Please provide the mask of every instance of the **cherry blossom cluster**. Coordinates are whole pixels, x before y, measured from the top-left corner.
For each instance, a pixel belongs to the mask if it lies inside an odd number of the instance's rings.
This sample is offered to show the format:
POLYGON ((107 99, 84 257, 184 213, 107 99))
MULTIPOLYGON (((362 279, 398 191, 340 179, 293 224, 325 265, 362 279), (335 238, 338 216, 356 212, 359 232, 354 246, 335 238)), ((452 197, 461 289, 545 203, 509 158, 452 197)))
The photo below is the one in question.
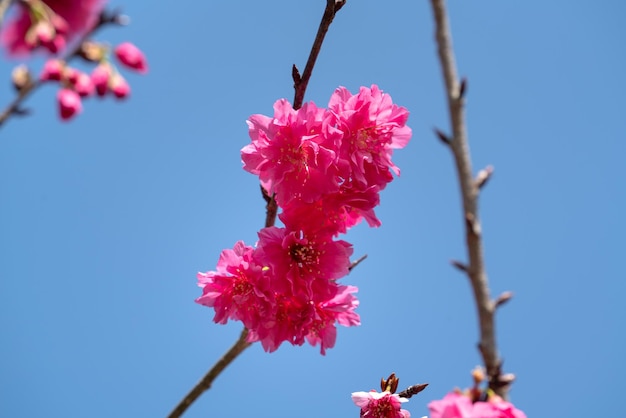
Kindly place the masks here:
MULTIPOLYGON (((106 0, 22 0, 15 3, 13 17, 2 29, 0 39, 8 54, 13 57, 28 57, 34 52, 43 51, 56 56, 46 62, 39 79, 43 81, 59 81, 60 88, 57 94, 57 103, 61 120, 69 120, 82 111, 82 98, 94 95, 102 97, 109 93, 119 99, 127 98, 131 90, 127 82, 110 59, 110 47, 106 44, 83 40, 96 28, 105 23, 119 23, 123 20, 117 15, 110 16, 103 12, 106 0), (79 56, 96 66, 90 75, 68 65, 67 60, 79 56), (77 45, 76 52, 68 54, 62 59, 59 54, 72 42, 77 45)), ((114 48, 114 55, 123 66, 141 73, 147 72, 147 62, 142 52, 135 46, 127 41, 114 48)), ((19 91, 31 84, 30 74, 24 75, 24 66, 19 66, 14 73, 14 84, 19 91)))
MULTIPOLYGON (((91 42, 86 42, 81 49, 81 55, 89 61, 97 63, 90 75, 70 66, 65 61, 58 59, 51 59, 47 61, 40 76, 41 81, 59 81, 60 87, 57 96, 59 114, 62 120, 68 120, 78 114, 82 109, 81 99, 94 95, 103 97, 110 93, 117 99, 125 99, 130 93, 130 88, 127 82, 109 58, 108 46, 91 42)), ((141 73, 147 73, 147 62, 142 52, 135 46, 127 41, 114 48, 114 53, 118 61, 125 67, 141 73)))
POLYGON ((392 171, 399 175, 399 169, 391 162, 392 150, 404 147, 411 137, 411 130, 406 125, 409 111, 394 104, 389 96, 374 85, 370 88, 362 87, 355 96, 341 86, 332 95, 327 109, 319 108, 311 102, 296 110, 283 98, 274 104, 274 116, 252 115, 248 122, 251 143, 243 148, 241 153, 245 171, 259 176, 263 189, 274 199, 281 210, 279 217, 285 227, 270 226, 258 232, 259 240, 254 248, 239 241, 233 249, 223 250, 216 270, 198 274, 198 280, 204 294, 195 301, 215 309, 214 322, 226 323, 228 319, 240 320, 249 331, 248 342, 260 341, 266 351, 273 352, 284 342, 301 346, 306 340, 312 345, 320 344, 322 354, 336 343, 336 323, 345 326, 360 325, 360 319, 355 310, 359 303, 354 295, 358 288, 339 284, 337 280, 348 273, 351 265, 352 244, 335 238, 363 219, 372 227, 382 224, 373 211, 379 200, 379 193, 393 178, 392 171))

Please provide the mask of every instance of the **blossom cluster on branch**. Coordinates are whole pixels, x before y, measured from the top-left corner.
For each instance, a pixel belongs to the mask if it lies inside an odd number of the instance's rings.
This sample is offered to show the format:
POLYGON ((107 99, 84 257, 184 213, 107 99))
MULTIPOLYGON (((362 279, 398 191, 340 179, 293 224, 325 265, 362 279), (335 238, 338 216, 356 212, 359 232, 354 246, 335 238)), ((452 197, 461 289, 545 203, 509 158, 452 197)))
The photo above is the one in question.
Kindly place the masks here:
MULTIPOLYGON (((131 91, 127 82, 111 59, 112 50, 118 62, 128 69, 142 73, 147 72, 147 62, 142 51, 130 42, 123 42, 112 49, 108 44, 87 40, 90 34, 100 26, 107 23, 120 23, 122 19, 117 15, 108 15, 104 10, 105 0, 22 0, 15 3, 13 18, 1 29, 0 40, 9 56, 16 58, 26 58, 36 52, 44 52, 54 56, 46 62, 38 78, 40 82, 59 82, 57 102, 60 119, 69 120, 82 111, 82 99, 94 95, 102 97, 109 93, 118 99, 126 98, 131 91), (89 74, 68 65, 67 61, 77 56, 96 66, 89 74), (61 56, 71 43, 77 44, 74 52, 61 56)), ((35 85, 26 67, 18 66, 13 74, 14 85, 19 93, 31 88, 35 85)))
POLYGON ((273 352, 285 341, 300 346, 307 340, 311 345, 320 344, 322 354, 336 343, 336 323, 346 326, 360 325, 360 319, 355 310, 359 303, 354 295, 357 287, 341 285, 336 281, 348 273, 351 265, 352 244, 335 238, 364 219, 371 227, 382 224, 373 211, 380 201, 379 193, 400 171, 391 160, 393 150, 404 147, 411 138, 411 130, 406 125, 408 110, 392 103, 391 97, 372 84, 371 88, 363 87, 354 95, 341 86, 332 95, 327 109, 318 108, 312 101, 295 110, 285 98, 274 104, 274 116, 254 115, 248 121, 251 143, 242 149, 242 158, 245 170, 259 176, 263 188, 282 210, 279 217, 285 227, 269 226, 258 232, 259 240, 254 248, 239 241, 233 249, 226 249, 221 254, 216 271, 198 274, 198 282, 204 293, 195 301, 215 309, 214 322, 226 323, 228 319, 240 320, 249 331, 248 342, 260 341, 266 351, 273 352))

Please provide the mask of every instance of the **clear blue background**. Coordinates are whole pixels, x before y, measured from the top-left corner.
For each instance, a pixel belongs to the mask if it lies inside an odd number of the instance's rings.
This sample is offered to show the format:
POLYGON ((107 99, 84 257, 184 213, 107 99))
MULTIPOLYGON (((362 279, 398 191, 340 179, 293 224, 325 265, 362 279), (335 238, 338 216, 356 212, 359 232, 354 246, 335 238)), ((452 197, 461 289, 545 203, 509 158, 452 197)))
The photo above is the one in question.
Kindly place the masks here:
MULTIPOLYGON (((133 18, 130 27, 101 31, 96 38, 114 43, 130 39, 146 52, 151 70, 145 77, 127 73, 133 96, 126 102, 88 99, 83 114, 68 124, 56 118, 55 86, 42 87, 27 103, 35 115, 11 119, 0 134, 0 417, 164 417, 236 339, 242 326, 212 324, 213 311, 192 302, 200 293, 195 272, 214 269, 220 252, 241 239, 253 244, 266 214, 256 178, 241 169, 239 150, 249 141, 245 120, 254 113, 270 114, 276 98, 293 98, 291 66, 295 62, 302 71, 325 4, 323 0, 280 2, 239 1, 167 3, 117 0, 114 4, 133 18)), ((530 417, 621 416, 625 372, 626 154, 624 1, 453 1, 449 5, 460 74, 468 76, 468 126, 475 171, 491 163, 497 171, 481 197, 487 267, 493 294, 512 289, 516 297, 497 314, 498 340, 506 371, 518 375, 510 397, 530 417)), ((257 343, 242 354, 188 412, 187 417, 358 417, 349 393, 376 388, 381 377, 396 371, 402 387, 426 381, 431 386, 407 405, 415 418, 427 414, 427 403, 456 387, 470 386, 470 370, 478 363, 476 315, 466 278, 448 264, 450 259, 465 260, 458 187, 450 154, 431 133, 433 127, 449 130, 429 1, 348 0, 330 29, 306 96, 323 107, 337 85, 353 90, 376 83, 411 112, 412 143, 394 156, 403 174, 384 191, 378 213, 384 224, 378 230, 359 225, 345 237, 366 260, 342 282, 359 286, 361 328, 340 328, 336 347, 321 357, 318 348, 285 346, 268 355, 257 343)), ((3 60, 0 69, 7 82, 0 92, 0 104, 8 103, 13 94, 7 85, 13 63, 3 60)), ((41 60, 30 63, 38 72, 41 60)))

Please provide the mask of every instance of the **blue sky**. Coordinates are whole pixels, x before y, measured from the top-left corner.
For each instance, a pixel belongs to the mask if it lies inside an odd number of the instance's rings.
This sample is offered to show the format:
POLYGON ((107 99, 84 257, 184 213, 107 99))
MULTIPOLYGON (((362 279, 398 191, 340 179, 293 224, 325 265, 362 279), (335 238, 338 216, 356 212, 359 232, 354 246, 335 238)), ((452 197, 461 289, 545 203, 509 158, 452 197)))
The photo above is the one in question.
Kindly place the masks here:
MULTIPOLYGON (((245 120, 254 113, 270 114, 275 99, 293 98, 291 64, 303 69, 325 2, 320 0, 274 3, 246 1, 204 2, 178 7, 131 0, 114 2, 133 18, 130 27, 102 31, 97 38, 115 43, 130 39, 147 53, 151 70, 147 76, 128 74, 133 96, 126 102, 90 99, 78 119, 66 124, 57 120, 53 86, 42 87, 27 103, 35 115, 10 121, 0 132, 0 416, 137 417, 165 416, 238 336, 241 324, 215 325, 212 311, 192 302, 199 295, 195 272, 214 269, 220 252, 242 239, 252 244, 265 216, 256 178, 241 169, 239 150, 249 142, 245 120)), ((475 171, 491 163, 497 170, 481 197, 487 267, 494 295, 511 289, 516 297, 497 314, 498 339, 506 371, 518 375, 510 397, 530 417, 580 417, 614 415, 621 405, 626 346, 624 328, 626 205, 624 72, 626 60, 623 1, 461 2, 448 4, 460 73, 468 77, 468 130, 475 171)), ((269 355, 256 343, 241 355, 187 413, 187 417, 338 417, 359 416, 349 393, 376 388, 380 378, 395 371, 402 387, 428 381, 430 386, 406 406, 416 418, 427 414, 426 404, 456 387, 470 386, 470 370, 478 363, 476 318, 466 278, 448 264, 450 259, 464 259, 459 193, 450 153, 432 135, 432 127, 448 129, 442 82, 434 47, 432 17, 428 2, 349 0, 333 22, 305 97, 323 107, 337 85, 353 90, 376 83, 411 112, 412 142, 393 159, 403 172, 382 194, 380 229, 354 228, 343 238, 354 244, 355 257, 367 253, 369 258, 341 282, 359 286, 361 327, 339 329, 337 345, 322 357, 318 348, 284 346, 269 355)), ((0 92, 0 106, 13 97, 7 82, 0 92)), ((13 62, 1 60, 0 71, 8 81, 13 62)))

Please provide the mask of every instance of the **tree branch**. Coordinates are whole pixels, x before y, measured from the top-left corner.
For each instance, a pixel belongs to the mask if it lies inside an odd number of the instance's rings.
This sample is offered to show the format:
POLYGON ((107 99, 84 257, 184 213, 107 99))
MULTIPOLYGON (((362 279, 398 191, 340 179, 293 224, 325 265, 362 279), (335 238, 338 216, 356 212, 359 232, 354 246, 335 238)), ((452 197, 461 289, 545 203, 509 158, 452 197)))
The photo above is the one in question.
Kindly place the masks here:
POLYGON ((204 392, 210 388, 213 382, 228 365, 252 343, 245 342, 249 330, 244 328, 239 338, 235 343, 215 364, 207 373, 195 386, 180 402, 172 412, 168 416, 168 418, 179 418, 197 398, 204 392))
POLYGON ((490 380, 490 388, 506 400, 509 384, 503 384, 501 369, 501 360, 498 353, 495 332, 495 304, 491 298, 483 255, 483 247, 478 209, 479 186, 473 176, 465 122, 464 104, 465 82, 459 82, 445 4, 445 0, 431 0, 436 27, 435 34, 438 50, 438 54, 445 84, 452 135, 449 141, 444 141, 452 151, 456 167, 463 203, 468 264, 464 269, 469 277, 477 309, 480 334, 480 340, 478 346, 490 380))

